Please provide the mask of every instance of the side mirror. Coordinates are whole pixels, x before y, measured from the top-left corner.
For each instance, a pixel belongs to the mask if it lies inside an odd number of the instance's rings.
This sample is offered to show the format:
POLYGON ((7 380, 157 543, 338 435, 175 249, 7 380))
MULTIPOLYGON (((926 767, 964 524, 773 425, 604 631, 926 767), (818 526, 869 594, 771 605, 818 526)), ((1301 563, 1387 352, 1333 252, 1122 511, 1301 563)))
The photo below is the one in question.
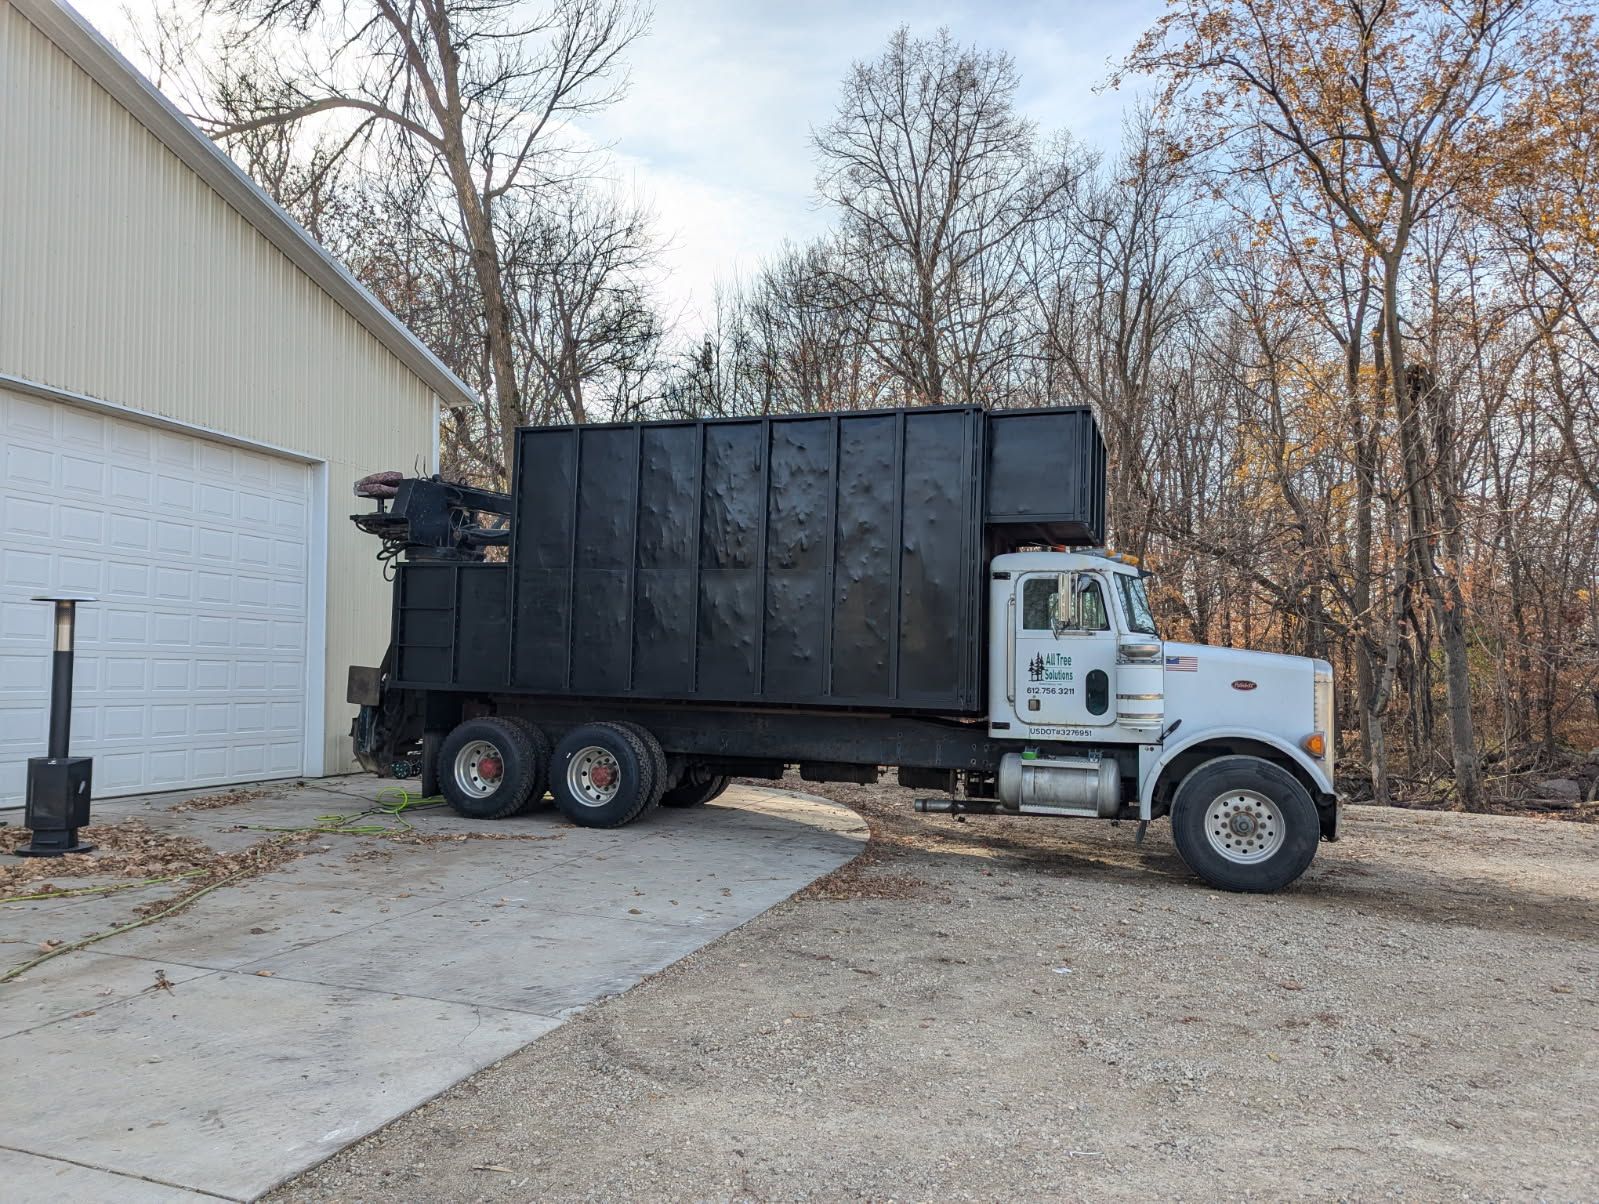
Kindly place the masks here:
POLYGON ((1056 591, 1052 599, 1052 627, 1057 638, 1062 631, 1075 629, 1081 626, 1078 611, 1078 575, 1074 571, 1057 574, 1056 591))

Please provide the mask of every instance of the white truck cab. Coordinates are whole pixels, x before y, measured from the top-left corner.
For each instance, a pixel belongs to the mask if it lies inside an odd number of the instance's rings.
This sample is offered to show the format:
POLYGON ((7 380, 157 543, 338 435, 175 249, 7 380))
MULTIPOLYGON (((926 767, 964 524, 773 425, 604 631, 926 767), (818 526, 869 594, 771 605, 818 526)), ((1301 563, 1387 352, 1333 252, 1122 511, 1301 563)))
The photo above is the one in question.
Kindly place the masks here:
POLYGON ((1003 554, 990 561, 989 735, 1017 746, 1001 760, 995 791, 1002 806, 1020 813, 1147 820, 1169 814, 1181 853, 1203 876, 1242 889, 1272 890, 1302 873, 1320 838, 1337 839, 1338 809, 1333 785, 1334 723, 1331 665, 1309 658, 1161 640, 1137 565, 1126 557, 1094 551, 1038 551, 1003 554))

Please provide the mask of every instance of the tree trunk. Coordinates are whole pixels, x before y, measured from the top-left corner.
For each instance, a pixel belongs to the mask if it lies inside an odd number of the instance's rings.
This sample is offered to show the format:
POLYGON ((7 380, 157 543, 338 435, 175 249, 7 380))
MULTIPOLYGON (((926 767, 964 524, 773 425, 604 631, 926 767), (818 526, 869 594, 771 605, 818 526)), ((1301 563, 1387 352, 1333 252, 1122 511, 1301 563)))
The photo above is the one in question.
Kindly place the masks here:
MULTIPOLYGON (((1422 429, 1421 398, 1404 358, 1397 296, 1401 251, 1384 257, 1384 320, 1389 369, 1398 420, 1409 520, 1408 540, 1413 563, 1431 607, 1443 647, 1454 774, 1458 798, 1467 810, 1478 811, 1484 808, 1477 758, 1471 708, 1468 652, 1465 634, 1464 601, 1459 580, 1459 561, 1454 562, 1447 573, 1441 573, 1435 559, 1435 527, 1431 480, 1422 429)), ((1454 511, 1452 482, 1442 483, 1447 509, 1454 511)), ((1458 536, 1458 520, 1448 527, 1458 536)))
POLYGON ((476 190, 463 150, 453 145, 449 157, 451 173, 471 247, 472 267, 484 301, 484 328, 495 393, 495 412, 503 481, 510 481, 516 429, 523 419, 520 392, 517 385, 514 349, 508 308, 505 299, 498 246, 490 215, 476 190))

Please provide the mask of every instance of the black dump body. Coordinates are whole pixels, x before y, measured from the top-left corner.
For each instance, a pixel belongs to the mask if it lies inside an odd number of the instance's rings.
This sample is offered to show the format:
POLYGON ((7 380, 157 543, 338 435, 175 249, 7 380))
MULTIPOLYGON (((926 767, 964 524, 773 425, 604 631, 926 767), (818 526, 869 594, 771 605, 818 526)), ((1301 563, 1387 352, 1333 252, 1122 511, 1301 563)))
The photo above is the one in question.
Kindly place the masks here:
POLYGON ((397 569, 394 686, 553 697, 863 708, 970 715, 984 710, 985 566, 990 555, 1024 545, 1099 543, 1104 529, 1104 448, 1090 410, 1079 408, 986 413, 978 407, 933 407, 895 411, 523 429, 517 435, 509 562, 407 563, 397 569))

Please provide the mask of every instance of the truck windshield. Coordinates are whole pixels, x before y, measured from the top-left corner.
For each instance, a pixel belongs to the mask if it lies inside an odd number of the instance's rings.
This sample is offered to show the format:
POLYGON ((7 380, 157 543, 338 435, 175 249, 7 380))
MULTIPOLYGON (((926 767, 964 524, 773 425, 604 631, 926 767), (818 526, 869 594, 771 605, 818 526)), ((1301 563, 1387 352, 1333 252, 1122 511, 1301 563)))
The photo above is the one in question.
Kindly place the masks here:
POLYGON ((1117 572, 1116 578, 1119 583, 1122 596, 1124 614, 1130 631, 1151 635, 1157 635, 1156 625, 1150 609, 1142 577, 1117 572))

